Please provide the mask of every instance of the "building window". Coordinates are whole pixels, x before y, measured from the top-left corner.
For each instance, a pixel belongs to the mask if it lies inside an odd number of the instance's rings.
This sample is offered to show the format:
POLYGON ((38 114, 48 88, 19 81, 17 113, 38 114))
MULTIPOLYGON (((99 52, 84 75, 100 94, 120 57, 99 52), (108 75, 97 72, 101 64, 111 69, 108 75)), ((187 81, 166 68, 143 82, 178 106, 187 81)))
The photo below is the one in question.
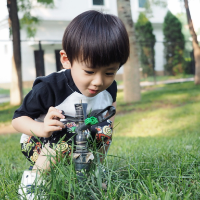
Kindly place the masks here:
POLYGON ((139 0, 139 8, 145 8, 146 0, 139 0))
POLYGON ((97 6, 104 5, 104 0, 93 0, 93 5, 99 5, 97 6))
POLYGON ((44 51, 42 50, 35 50, 34 53, 35 65, 36 73, 36 77, 43 76, 45 76, 45 72, 44 57, 44 51))

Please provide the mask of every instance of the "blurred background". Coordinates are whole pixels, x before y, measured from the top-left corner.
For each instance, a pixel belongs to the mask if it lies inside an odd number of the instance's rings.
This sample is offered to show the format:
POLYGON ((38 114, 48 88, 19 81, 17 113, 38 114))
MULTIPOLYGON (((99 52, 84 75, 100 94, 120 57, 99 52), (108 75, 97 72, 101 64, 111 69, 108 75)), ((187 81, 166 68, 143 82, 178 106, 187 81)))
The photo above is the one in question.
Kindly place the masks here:
MULTIPOLYGON (((0 104, 8 103, 12 105, 20 105, 23 98, 30 90, 36 77, 47 75, 62 69, 59 52, 62 48, 62 37, 65 29, 72 19, 79 14, 85 11, 92 9, 119 16, 119 5, 126 1, 120 0, 40 0, 23 0, 11 1, 1 0, 0 3, 0 92, 0 104), (17 3, 16 7, 13 2, 17 3)), ((139 71, 137 75, 139 82, 139 89, 135 92, 131 85, 137 85, 137 83, 125 84, 127 80, 123 66, 118 72, 116 78, 118 85, 118 89, 122 90, 127 88, 135 94, 141 92, 143 88, 154 85, 181 82, 194 81, 195 73, 194 39, 189 30, 189 23, 185 5, 187 1, 173 0, 130 0, 130 7, 127 11, 131 15, 134 25, 135 43, 138 61, 137 67, 139 71)), ((190 13, 197 40, 199 39, 200 29, 200 24, 198 18, 198 9, 200 5, 200 1, 194 0, 189 2, 190 13)), ((141 101, 140 93, 138 97, 130 99, 124 98, 125 102, 141 101)), ((6 113, 0 115, 3 119, 6 113)), ((124 93, 124 96, 129 95, 129 94, 124 93)), ((196 84, 199 84, 197 80, 196 84)))
POLYGON ((38 76, 43 76, 62 69, 59 52, 62 48, 62 39, 64 31, 67 26, 74 17, 83 12, 92 9, 119 16, 126 26, 129 35, 131 54, 128 61, 118 72, 116 78, 118 90, 117 97, 117 111, 115 119, 112 145, 109 150, 105 166, 106 172, 104 178, 109 174, 108 190, 104 191, 98 186, 94 184, 95 191, 91 184, 84 181, 84 188, 70 185, 71 174, 66 167, 60 168, 59 163, 55 169, 56 178, 52 179, 52 188, 48 193, 54 197, 49 199, 60 199, 62 193, 64 200, 67 192, 68 199, 88 199, 88 191, 92 194, 91 199, 166 199, 200 199, 200 131, 199 127, 200 115, 200 48, 199 44, 200 26, 199 16, 200 0, 0 0, 0 199, 15 199, 23 171, 28 169, 30 164, 20 152, 20 142, 21 133, 17 133, 11 125, 13 113, 20 105, 25 95, 31 90, 33 82, 38 76))

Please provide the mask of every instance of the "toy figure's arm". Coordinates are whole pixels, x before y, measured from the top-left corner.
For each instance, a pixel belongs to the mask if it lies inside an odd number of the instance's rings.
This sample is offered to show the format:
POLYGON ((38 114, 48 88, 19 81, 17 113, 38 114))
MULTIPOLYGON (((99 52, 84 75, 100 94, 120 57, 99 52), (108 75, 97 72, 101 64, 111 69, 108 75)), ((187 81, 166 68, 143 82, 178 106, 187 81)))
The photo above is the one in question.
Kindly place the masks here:
MULTIPOLYGON (((108 152, 109 146, 110 145, 106 145, 106 146, 101 147, 98 152, 101 154, 100 157, 100 162, 103 163, 105 156, 102 155, 104 155, 108 152)), ((112 129, 114 127, 114 123, 115 115, 109 119, 112 121, 112 129)), ((116 110, 116 102, 115 102, 111 105, 115 107, 116 110)), ((107 112, 106 117, 108 114, 107 112)))
MULTIPOLYGON (((114 124, 115 114, 114 116, 109 119, 112 121, 112 129, 114 124)), ((115 107, 116 110, 116 102, 115 102, 111 105, 115 107)), ((108 112, 107 111, 106 118, 108 116, 108 112)))

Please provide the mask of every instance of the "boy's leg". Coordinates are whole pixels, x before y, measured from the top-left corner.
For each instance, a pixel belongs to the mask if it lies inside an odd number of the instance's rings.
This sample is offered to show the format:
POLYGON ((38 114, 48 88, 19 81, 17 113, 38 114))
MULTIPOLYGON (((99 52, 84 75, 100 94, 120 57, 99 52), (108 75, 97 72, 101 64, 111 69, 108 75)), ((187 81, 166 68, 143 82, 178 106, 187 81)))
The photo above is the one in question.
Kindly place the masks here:
POLYGON ((47 138, 38 138, 31 136, 30 136, 28 140, 23 143, 22 142, 21 149, 22 147, 22 152, 29 161, 34 165, 32 170, 34 173, 37 169, 39 171, 38 172, 42 170, 49 170, 50 168, 50 164, 51 162, 55 164, 59 157, 60 156, 64 156, 66 153, 70 155, 71 151, 71 147, 68 143, 64 141, 60 141, 60 138, 63 138, 64 134, 57 138, 57 134, 55 134, 51 136, 53 137, 47 138))
POLYGON ((22 199, 26 198, 30 199, 34 199, 34 188, 35 182, 38 187, 40 185, 42 181, 41 182, 40 174, 42 171, 49 170, 50 168, 50 164, 51 162, 56 163, 58 157, 59 158, 56 154, 56 152, 58 156, 60 152, 63 157, 67 151, 69 155, 68 146, 68 144, 64 141, 59 144, 54 144, 55 149, 49 147, 49 139, 39 138, 39 142, 37 138, 31 136, 26 142, 22 143, 21 148, 22 148, 22 152, 29 161, 33 164, 34 164, 32 171, 28 171, 28 170, 24 171, 19 189, 18 193, 20 194, 20 198, 22 199), (61 144, 64 145, 60 149, 61 144))
POLYGON ((36 161, 34 166, 33 167, 32 171, 34 172, 38 171, 38 173, 39 173, 44 170, 47 171, 50 169, 50 164, 51 162, 55 164, 56 164, 56 151, 54 149, 50 148, 48 142, 43 148, 41 151, 40 155, 39 155, 37 160, 36 161))
POLYGON ((25 170, 27 171, 24 171, 22 176, 21 183, 19 187, 18 194, 20 195, 20 199, 24 199, 25 197, 30 200, 34 199, 35 186, 35 182, 37 182, 37 185, 39 185, 41 181, 40 179, 40 175, 36 173, 34 173, 31 171, 25 170))

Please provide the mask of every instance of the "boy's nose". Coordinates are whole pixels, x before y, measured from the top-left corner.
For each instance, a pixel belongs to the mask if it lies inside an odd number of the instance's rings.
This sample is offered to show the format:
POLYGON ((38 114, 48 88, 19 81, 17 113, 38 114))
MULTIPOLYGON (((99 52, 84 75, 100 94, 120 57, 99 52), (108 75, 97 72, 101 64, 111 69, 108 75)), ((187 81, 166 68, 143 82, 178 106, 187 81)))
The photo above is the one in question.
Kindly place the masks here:
POLYGON ((93 85, 96 86, 102 86, 103 84, 103 79, 102 75, 98 75, 98 73, 94 78, 92 82, 93 85))

